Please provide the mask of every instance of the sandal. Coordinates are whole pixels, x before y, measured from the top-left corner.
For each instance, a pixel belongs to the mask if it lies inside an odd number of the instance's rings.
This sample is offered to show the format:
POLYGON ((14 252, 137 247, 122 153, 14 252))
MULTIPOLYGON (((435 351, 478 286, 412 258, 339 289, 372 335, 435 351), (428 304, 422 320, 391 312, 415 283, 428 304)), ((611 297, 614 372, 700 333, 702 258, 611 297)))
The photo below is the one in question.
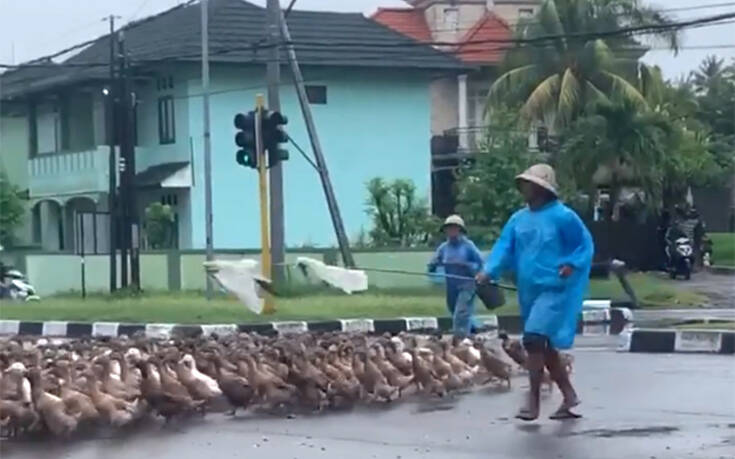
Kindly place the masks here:
POLYGON ((522 408, 514 418, 518 419, 529 422, 535 420, 539 417, 539 413, 534 414, 531 410, 527 408, 522 408))
POLYGON ((552 420, 560 420, 577 419, 582 418, 582 415, 577 413, 572 412, 569 408, 561 408, 548 417, 552 420))
POLYGON ((571 411, 571 408, 578 406, 581 402, 576 396, 572 401, 564 401, 558 409, 548 418, 554 420, 580 419, 582 415, 571 411))

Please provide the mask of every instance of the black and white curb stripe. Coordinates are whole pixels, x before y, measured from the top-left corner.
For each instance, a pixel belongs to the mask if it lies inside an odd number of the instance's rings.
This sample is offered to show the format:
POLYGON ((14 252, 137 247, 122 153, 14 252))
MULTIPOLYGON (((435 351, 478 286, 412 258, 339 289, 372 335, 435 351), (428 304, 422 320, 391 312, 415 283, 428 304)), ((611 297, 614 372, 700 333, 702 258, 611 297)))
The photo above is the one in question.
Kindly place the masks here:
POLYGON ((618 350, 630 352, 653 353, 702 353, 735 354, 735 331, 719 330, 699 330, 691 329, 687 330, 665 329, 633 329, 621 335, 621 344, 618 350))
MULTIPOLYGON (((58 321, 30 322, 11 320, 0 320, 0 335, 18 335, 68 337, 115 337, 123 335, 131 336, 141 332, 148 338, 166 338, 173 336, 225 335, 241 332, 254 332, 262 334, 284 334, 317 331, 325 332, 334 331, 380 333, 389 333, 426 331, 451 330, 452 320, 448 317, 405 317, 392 319, 342 319, 319 321, 292 321, 245 324, 218 324, 196 325, 174 324, 129 324, 110 322, 83 323, 58 321)), ((606 310, 584 311, 580 319, 580 334, 609 334, 611 329, 619 325, 621 329, 632 317, 629 310, 619 311, 614 308, 606 310)), ((515 334, 522 328, 520 317, 488 315, 476 316, 487 330, 506 329, 515 334)))
MULTIPOLYGON (((307 322, 308 321, 291 321, 243 324, 216 324, 196 325, 174 324, 128 324, 108 322, 83 323, 55 321, 39 322, 26 322, 14 320, 0 320, 0 335, 21 335, 76 338, 77 337, 115 337, 123 335, 129 336, 142 332, 147 338, 167 338, 173 336, 225 335, 243 332, 253 332, 263 334, 287 334, 311 331, 324 332, 337 331, 379 333, 386 333, 446 330, 451 329, 451 319, 442 317, 407 317, 392 319, 343 319, 307 322)), ((498 329, 498 317, 493 315, 477 317, 489 329, 498 329)))

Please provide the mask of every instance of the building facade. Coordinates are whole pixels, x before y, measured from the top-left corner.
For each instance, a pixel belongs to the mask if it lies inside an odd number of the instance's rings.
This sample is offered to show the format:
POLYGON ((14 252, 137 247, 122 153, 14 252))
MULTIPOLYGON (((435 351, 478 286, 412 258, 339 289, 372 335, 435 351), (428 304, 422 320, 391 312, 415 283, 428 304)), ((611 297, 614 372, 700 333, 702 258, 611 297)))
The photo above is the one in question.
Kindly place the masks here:
MULTIPOLYGON (((288 18, 306 81, 312 109, 348 235, 356 235, 370 224, 365 210, 366 182, 373 177, 410 178, 425 195, 430 194, 431 84, 438 76, 459 72, 465 65, 448 55, 384 27, 363 15, 294 11, 288 18), (404 52, 381 48, 384 42, 405 43, 417 59, 402 59, 404 52), (328 52, 298 43, 307 40, 336 42, 328 52)), ((2 75, 2 114, 0 155, 12 181, 29 190, 29 226, 26 239, 48 250, 80 250, 105 252, 109 246, 109 219, 92 213, 108 211, 109 121, 105 105, 109 94, 105 53, 109 52, 109 37, 105 37, 61 64, 35 63, 2 75)), ((132 73, 132 90, 135 101, 134 129, 137 214, 141 218, 147 205, 157 201, 171 206, 176 216, 178 248, 203 248, 205 244, 202 87, 197 45, 201 39, 197 25, 201 8, 196 4, 177 8, 128 26, 123 31, 132 73)), ((265 66, 268 54, 252 47, 265 35, 264 9, 239 0, 210 0, 212 174, 214 243, 217 248, 259 247, 260 237, 257 173, 235 164, 234 114, 253 110, 256 95, 266 93, 265 66)), ((318 174, 292 147, 290 160, 284 163, 284 190, 287 246, 334 245, 335 239, 318 174)), ((286 131, 308 153, 311 147, 287 66, 282 67, 281 111, 290 118, 286 131)))

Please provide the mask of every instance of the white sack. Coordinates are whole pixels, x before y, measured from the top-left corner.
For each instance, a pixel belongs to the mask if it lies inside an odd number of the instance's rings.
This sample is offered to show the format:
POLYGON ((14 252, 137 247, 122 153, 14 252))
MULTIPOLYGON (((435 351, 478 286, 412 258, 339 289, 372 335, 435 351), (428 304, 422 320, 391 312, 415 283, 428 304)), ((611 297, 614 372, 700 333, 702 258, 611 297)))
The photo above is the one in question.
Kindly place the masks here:
POLYGON ((321 261, 305 257, 297 257, 296 264, 303 268, 309 277, 312 275, 330 285, 343 291, 348 294, 355 292, 366 291, 368 288, 368 278, 365 272, 360 270, 347 269, 340 267, 327 265, 321 261))
POLYGON ((261 314, 263 309, 264 303, 262 295, 262 290, 257 281, 271 283, 259 273, 259 264, 256 260, 248 259, 242 259, 237 261, 223 260, 216 260, 204 263, 204 267, 211 276, 215 278, 220 285, 227 291, 235 295, 249 309, 257 314, 261 314))

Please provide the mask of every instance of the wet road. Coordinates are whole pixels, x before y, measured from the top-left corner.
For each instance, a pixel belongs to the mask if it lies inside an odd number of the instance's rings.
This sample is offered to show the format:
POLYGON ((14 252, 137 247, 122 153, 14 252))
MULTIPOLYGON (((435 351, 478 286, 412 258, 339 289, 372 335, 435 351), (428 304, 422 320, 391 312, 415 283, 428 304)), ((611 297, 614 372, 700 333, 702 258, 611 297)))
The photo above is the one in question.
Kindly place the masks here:
POLYGON ((735 276, 731 275, 712 274, 705 272, 698 272, 692 276, 692 279, 688 281, 679 280, 671 281, 676 288, 685 289, 691 289, 706 296, 708 300, 707 307, 722 308, 735 308, 735 276))
POLYGON ((657 310, 634 310, 633 314, 635 325, 640 327, 652 324, 662 325, 665 323, 672 323, 690 320, 719 319, 717 320, 730 320, 735 321, 735 309, 732 308, 728 309, 720 308, 718 309, 679 309, 657 310))
POLYGON ((617 340, 613 337, 590 339, 582 337, 576 351, 575 380, 584 404, 579 408, 586 418, 577 421, 559 422, 545 419, 559 402, 557 393, 545 400, 543 416, 539 422, 525 424, 511 419, 520 402, 524 381, 521 376, 513 381, 514 390, 490 389, 441 401, 400 403, 392 406, 310 416, 299 416, 294 419, 249 416, 233 419, 218 415, 172 427, 154 423, 124 435, 116 433, 69 441, 6 441, 0 444, 0 455, 4 458, 31 459, 164 459, 241 458, 266 457, 274 459, 313 458, 505 458, 512 457, 582 459, 661 458, 730 458, 735 450, 735 360, 731 356, 705 355, 661 355, 616 353, 609 349, 617 340))

